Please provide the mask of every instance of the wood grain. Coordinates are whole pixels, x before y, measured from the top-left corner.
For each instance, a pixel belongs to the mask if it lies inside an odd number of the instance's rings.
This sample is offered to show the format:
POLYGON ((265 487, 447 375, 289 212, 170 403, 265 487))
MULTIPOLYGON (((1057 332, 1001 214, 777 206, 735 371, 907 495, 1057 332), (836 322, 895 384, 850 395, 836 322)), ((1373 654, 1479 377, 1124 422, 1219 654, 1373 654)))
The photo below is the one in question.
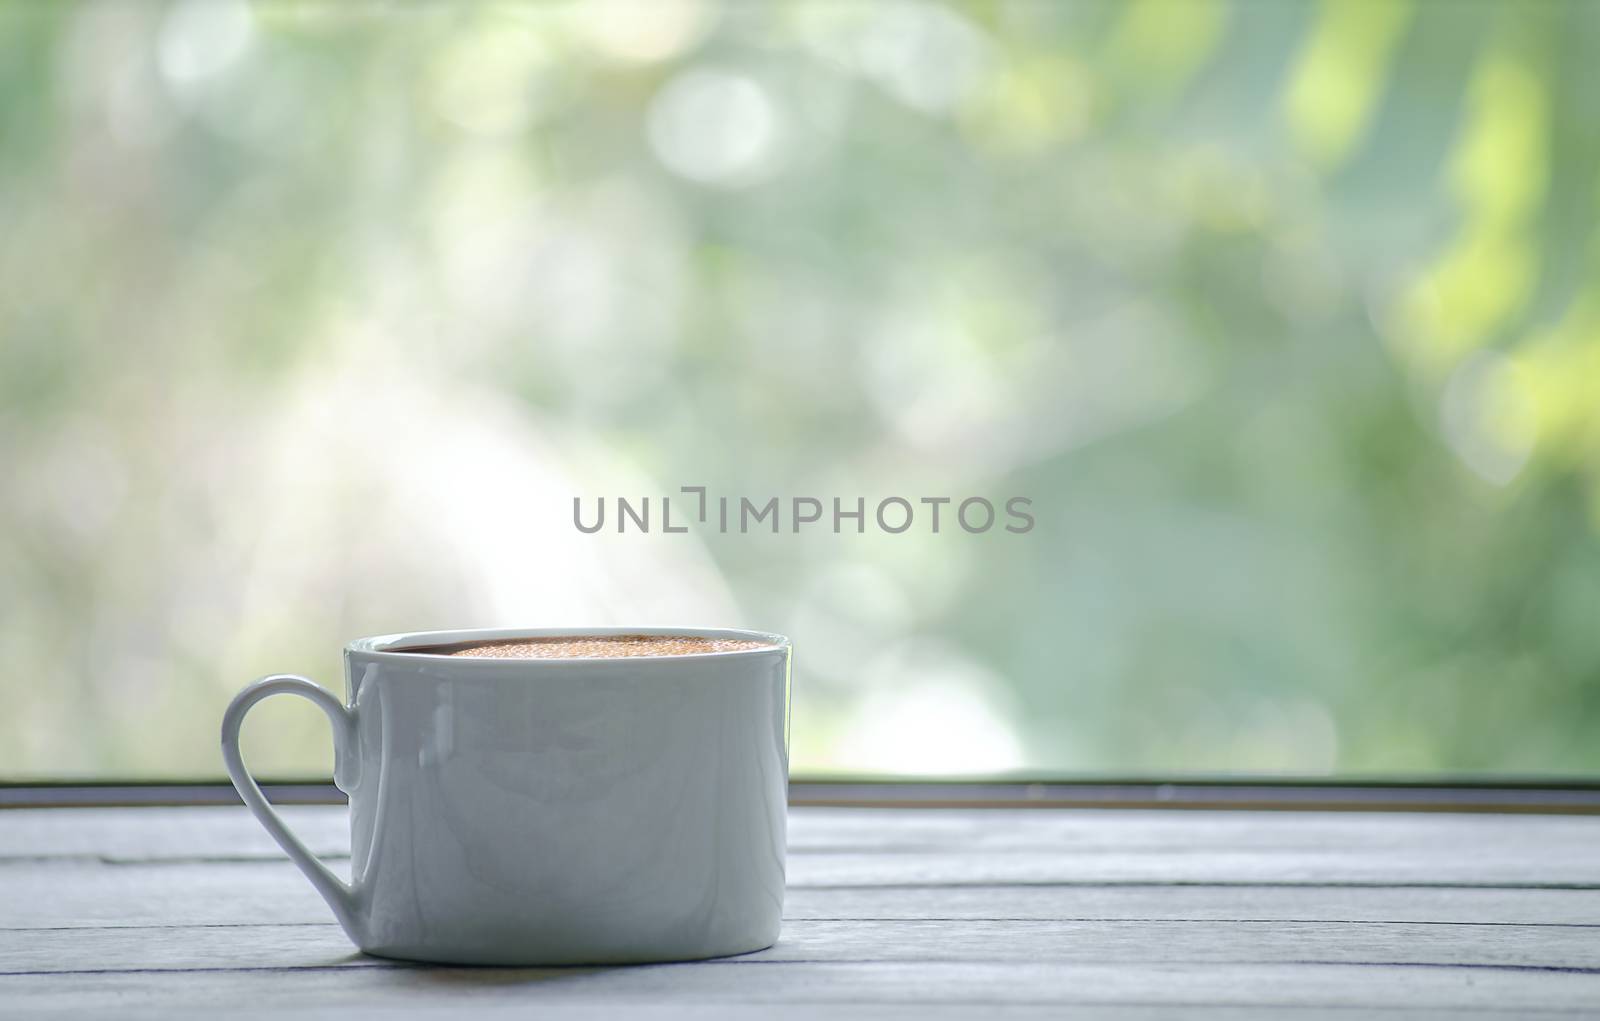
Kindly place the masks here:
MULTIPOLYGON (((1378 886, 1147 884, 1068 883, 1036 886, 924 885, 813 887, 791 885, 786 898, 786 917, 793 919, 1275 920, 1475 923, 1482 924, 1600 924, 1600 890, 1378 886)), ((75 861, 0 866, 8 890, 0 900, 0 929, 58 927, 332 923, 325 905, 286 860, 113 865, 75 861)))
MULTIPOLYGON (((774 948, 742 957, 739 963, 824 962, 906 962, 1130 964, 1159 960, 1174 964, 1326 963, 1348 965, 1407 964, 1493 968, 1542 968, 1600 973, 1600 926, 1499 926, 1488 932, 1482 926, 1406 923, 1151 921, 941 920, 820 920, 786 920, 782 940, 774 948)), ((13 930, 0 931, 0 975, 141 970, 168 971, 227 968, 370 967, 384 962, 356 954, 338 927, 323 923, 297 925, 13 930)))
MULTIPOLYGON (((799 809, 792 813, 789 893, 783 939, 772 950, 718 962, 638 968, 568 969, 447 969, 385 961, 355 953, 316 896, 241 808, 16 810, 0 813, 0 1016, 35 1017, 100 1014, 130 1017, 214 1013, 218 1004, 235 1004, 242 1016, 504 1013, 600 1018, 623 1012, 648 1017, 837 1017, 1046 1017, 1292 1016, 1296 1017, 1600 1015, 1600 819, 1585 817, 1204 812, 799 809)), ((337 868, 347 866, 348 836, 342 808, 288 808, 292 826, 337 868)))

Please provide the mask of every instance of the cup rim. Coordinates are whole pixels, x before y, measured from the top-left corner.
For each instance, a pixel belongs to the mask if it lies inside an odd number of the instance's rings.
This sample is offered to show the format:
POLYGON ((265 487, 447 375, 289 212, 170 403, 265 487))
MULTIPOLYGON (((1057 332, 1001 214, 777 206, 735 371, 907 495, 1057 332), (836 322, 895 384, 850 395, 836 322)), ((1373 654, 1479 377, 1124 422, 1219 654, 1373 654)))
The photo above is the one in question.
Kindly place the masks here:
POLYGON ((638 627, 563 627, 523 628, 516 627, 453 629, 398 633, 354 639, 345 645, 344 653, 397 662, 437 661, 447 657, 406 648, 539 638, 562 637, 578 638, 635 635, 650 637, 690 637, 760 641, 763 645, 757 648, 655 656, 621 656, 512 659, 486 656, 447 656, 450 664, 536 664, 540 667, 562 668, 601 663, 679 663, 765 655, 775 652, 787 653, 791 647, 790 638, 781 634, 746 629, 642 626, 638 627))

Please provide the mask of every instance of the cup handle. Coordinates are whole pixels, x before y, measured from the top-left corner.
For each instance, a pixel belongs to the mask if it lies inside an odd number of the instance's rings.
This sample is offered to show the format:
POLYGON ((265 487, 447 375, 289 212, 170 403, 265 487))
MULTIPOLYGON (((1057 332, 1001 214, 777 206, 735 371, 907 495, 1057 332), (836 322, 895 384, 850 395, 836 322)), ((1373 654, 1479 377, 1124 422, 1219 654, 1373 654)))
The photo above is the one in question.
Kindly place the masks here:
POLYGON ((266 697, 287 692, 305 697, 322 709, 332 725, 335 753, 335 776, 337 785, 347 792, 354 786, 357 738, 354 715, 337 697, 308 679, 294 675, 270 675, 250 684, 235 696, 224 714, 221 730, 222 756, 233 784, 246 806, 324 898, 347 933, 357 933, 356 891, 324 865, 285 825, 243 763, 239 742, 241 724, 249 709, 266 697))

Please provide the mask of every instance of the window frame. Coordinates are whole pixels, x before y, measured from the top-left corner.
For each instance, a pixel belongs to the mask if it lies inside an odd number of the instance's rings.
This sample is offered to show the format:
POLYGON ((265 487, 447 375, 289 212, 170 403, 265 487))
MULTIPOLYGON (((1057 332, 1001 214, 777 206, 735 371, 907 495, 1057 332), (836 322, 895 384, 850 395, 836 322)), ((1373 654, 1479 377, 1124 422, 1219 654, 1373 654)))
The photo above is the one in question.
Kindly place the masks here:
MULTIPOLYGON (((1417 779, 1349 780, 1289 778, 1126 778, 910 779, 797 777, 790 782, 791 806, 899 808, 1064 808, 1295 811, 1474 812, 1600 815, 1600 781, 1576 780, 1437 781, 1417 779)), ((0 808, 32 808, 237 805, 241 802, 230 783, 213 780, 189 781, 68 781, 0 782, 0 808)), ((346 797, 327 780, 301 778, 262 782, 269 799, 278 804, 341 804, 346 797)))

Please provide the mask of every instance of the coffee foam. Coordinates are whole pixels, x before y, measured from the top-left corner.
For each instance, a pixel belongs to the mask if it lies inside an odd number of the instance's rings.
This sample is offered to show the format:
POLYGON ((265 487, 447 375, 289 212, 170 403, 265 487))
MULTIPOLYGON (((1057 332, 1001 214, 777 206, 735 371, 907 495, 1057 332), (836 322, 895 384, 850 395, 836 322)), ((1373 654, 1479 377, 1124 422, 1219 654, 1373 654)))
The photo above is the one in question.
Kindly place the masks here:
POLYGON ((558 659, 660 657, 753 650, 772 647, 772 643, 752 640, 639 634, 635 635, 588 636, 556 636, 481 642, 468 645, 402 650, 454 657, 513 659, 558 659))

